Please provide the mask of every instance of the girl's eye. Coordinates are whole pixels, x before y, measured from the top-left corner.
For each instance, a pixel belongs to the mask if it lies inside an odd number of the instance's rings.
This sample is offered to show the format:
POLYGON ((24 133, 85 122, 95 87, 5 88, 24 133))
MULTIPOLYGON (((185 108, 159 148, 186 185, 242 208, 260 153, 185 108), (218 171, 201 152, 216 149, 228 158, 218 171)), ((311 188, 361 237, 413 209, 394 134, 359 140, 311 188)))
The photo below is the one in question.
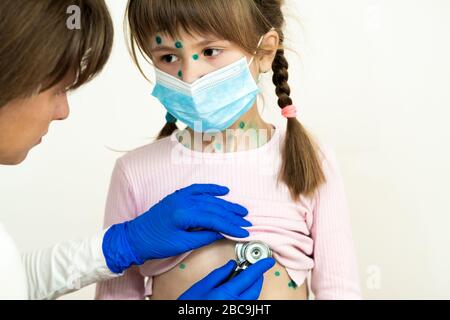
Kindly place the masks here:
MULTIPOLYGON (((168 54, 163 56, 159 59, 163 62, 168 64, 173 63, 179 60, 179 59, 176 55, 172 54, 168 54)), ((209 56, 211 57, 216 56, 222 53, 223 50, 221 49, 208 48, 203 51, 203 53, 205 56, 209 56)))
POLYGON ((173 60, 172 57, 175 57, 176 59, 176 55, 172 54, 167 54, 164 56, 162 56, 160 60, 163 62, 167 63, 171 63, 177 61, 178 59, 177 57, 177 60, 173 60))
POLYGON ((223 50, 221 49, 207 48, 209 49, 205 49, 203 53, 204 53, 205 56, 216 56, 220 54, 223 50))

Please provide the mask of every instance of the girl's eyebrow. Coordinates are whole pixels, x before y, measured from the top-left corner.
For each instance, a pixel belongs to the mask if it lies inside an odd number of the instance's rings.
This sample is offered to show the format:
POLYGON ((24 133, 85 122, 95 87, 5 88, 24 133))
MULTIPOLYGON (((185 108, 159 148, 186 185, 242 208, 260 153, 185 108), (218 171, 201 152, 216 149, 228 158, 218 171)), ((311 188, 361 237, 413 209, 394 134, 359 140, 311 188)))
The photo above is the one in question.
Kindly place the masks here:
MULTIPOLYGON (((174 46, 174 47, 165 46, 157 45, 157 46, 152 48, 151 50, 154 52, 165 51, 180 50, 174 46)), ((206 46, 212 43, 218 42, 224 40, 214 39, 216 40, 210 39, 206 39, 202 41, 201 41, 194 45, 194 47, 199 47, 206 46)))

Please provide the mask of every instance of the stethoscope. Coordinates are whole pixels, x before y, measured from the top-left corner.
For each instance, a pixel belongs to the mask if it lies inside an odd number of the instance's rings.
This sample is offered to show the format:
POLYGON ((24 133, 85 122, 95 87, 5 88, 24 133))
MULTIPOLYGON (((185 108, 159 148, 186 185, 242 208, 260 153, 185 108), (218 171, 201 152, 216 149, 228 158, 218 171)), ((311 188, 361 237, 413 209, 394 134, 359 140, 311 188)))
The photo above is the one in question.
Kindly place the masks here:
POLYGON ((235 248, 237 267, 230 276, 227 280, 230 280, 251 265, 254 264, 260 260, 267 258, 272 257, 272 251, 267 244, 261 241, 251 241, 246 243, 236 243, 235 248))

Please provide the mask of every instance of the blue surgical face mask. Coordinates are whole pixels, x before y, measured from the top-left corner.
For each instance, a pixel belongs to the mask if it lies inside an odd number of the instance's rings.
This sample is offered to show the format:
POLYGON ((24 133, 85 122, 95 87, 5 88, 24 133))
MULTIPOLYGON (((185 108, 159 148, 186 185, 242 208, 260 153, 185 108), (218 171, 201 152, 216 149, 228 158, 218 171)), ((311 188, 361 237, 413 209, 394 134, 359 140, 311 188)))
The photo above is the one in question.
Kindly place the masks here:
POLYGON ((208 74, 191 84, 185 82, 156 68, 156 85, 152 93, 163 105, 172 116, 184 123, 196 132, 217 131, 222 131, 228 128, 234 123, 253 106, 260 91, 250 71, 249 66, 253 60, 248 63, 247 58, 244 57, 225 67, 208 74))

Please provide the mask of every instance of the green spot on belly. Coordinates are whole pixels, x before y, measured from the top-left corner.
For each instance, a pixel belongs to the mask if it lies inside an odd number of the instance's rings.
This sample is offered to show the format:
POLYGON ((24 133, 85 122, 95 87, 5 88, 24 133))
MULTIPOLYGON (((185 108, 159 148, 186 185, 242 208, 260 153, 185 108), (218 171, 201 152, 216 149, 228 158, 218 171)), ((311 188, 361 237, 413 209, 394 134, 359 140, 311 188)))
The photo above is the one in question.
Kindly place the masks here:
POLYGON ((279 277, 280 276, 280 272, 278 271, 276 271, 275 274, 275 276, 279 277))
POLYGON ((288 284, 288 286, 293 288, 294 289, 298 288, 297 287, 297 284, 295 282, 291 280, 288 284))
POLYGON ((185 269, 186 267, 186 265, 182 263, 179 265, 180 270, 181 269, 185 269))

